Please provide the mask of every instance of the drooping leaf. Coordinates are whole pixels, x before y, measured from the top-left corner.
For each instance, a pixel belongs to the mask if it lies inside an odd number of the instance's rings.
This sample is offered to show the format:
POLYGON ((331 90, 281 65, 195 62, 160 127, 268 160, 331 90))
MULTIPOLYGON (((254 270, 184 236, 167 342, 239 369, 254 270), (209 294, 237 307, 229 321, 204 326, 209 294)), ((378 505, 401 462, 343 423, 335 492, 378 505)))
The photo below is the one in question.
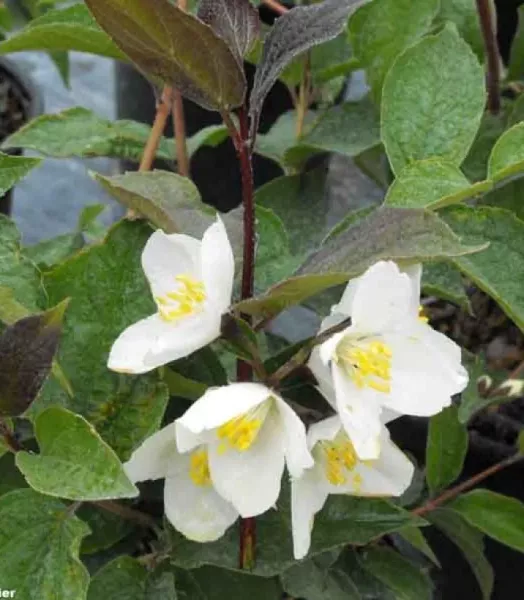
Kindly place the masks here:
POLYGON ((87 600, 100 600, 103 598, 114 600, 145 600, 145 596, 147 573, 147 569, 143 566, 135 559, 130 556, 121 556, 106 564, 96 572, 89 585, 87 600))
POLYGON ((451 503, 449 507, 460 514, 467 522, 487 535, 495 539, 501 543, 524 553, 524 504, 516 499, 484 489, 477 489, 460 496, 451 503))
POLYGON ((460 270, 479 287, 494 299, 506 313, 520 328, 524 328, 524 289, 520 284, 524 277, 523 245, 524 223, 507 210, 489 207, 470 208, 466 207, 453 207, 445 211, 442 215, 444 219, 465 244, 476 244, 489 243, 489 247, 476 255, 456 257, 452 260, 460 270))
POLYGON ((524 170, 524 121, 512 127, 503 134, 494 146, 489 159, 488 168, 489 177, 495 181, 499 181, 512 176, 522 174, 524 170))
POLYGON ((435 214, 415 209, 399 209, 382 207, 342 233, 332 238, 315 254, 310 257, 299 271, 299 275, 276 285, 263 295, 237 304, 236 308, 242 312, 267 318, 324 290, 344 282, 360 273, 379 260, 389 259, 412 262, 452 257, 478 251, 486 246, 483 244, 465 246, 435 214))
POLYGON ((391 66, 399 54, 428 32, 434 18, 439 8, 439 0, 428 0, 421 2, 417 0, 375 0, 358 9, 351 18, 349 24, 349 39, 361 66, 366 69, 367 80, 371 87, 376 100, 380 100, 384 80, 391 66))
POLYGON ((430 419, 426 453, 426 477, 431 494, 434 494, 454 482, 461 473, 468 446, 468 437, 467 428, 458 420, 458 407, 450 406, 430 419))
POLYGON ((325 0, 318 4, 310 6, 299 6, 279 18, 266 38, 261 60, 257 68, 253 89, 251 93, 249 110, 254 129, 257 123, 264 100, 283 70, 295 57, 316 45, 335 38, 343 31, 350 13, 362 2, 358 0, 325 0))
POLYGON ((260 23, 257 11, 248 0, 202 0, 199 5, 197 16, 214 30, 217 35, 225 40, 241 66, 244 56, 248 54, 260 33, 260 23))
POLYGON ((521 5, 518 9, 518 28, 513 39, 510 56, 507 75, 507 80, 522 80, 524 77, 524 9, 521 5))
POLYGON ((294 145, 287 149, 284 156, 284 163, 297 167, 304 163, 311 155, 321 152, 329 152, 341 154, 352 158, 380 143, 380 126, 378 113, 376 107, 366 98, 358 102, 346 102, 340 105, 329 108, 318 120, 310 130, 294 145))
POLYGON ((406 165, 400 172, 388 191, 385 201, 387 205, 410 208, 426 208, 434 210, 486 193, 492 186, 491 182, 487 181, 471 184, 459 169, 454 165, 437 158, 424 159, 406 165))
POLYGON ((428 519, 444 533, 461 551, 472 570, 480 587, 484 600, 490 600, 493 588, 494 580, 494 574, 491 566, 484 554, 484 550, 483 535, 476 529, 467 523, 461 515, 451 509, 443 508, 436 509, 428 514, 428 519))
POLYGON ((123 330, 133 323, 155 312, 155 306, 141 268, 140 256, 152 229, 145 222, 119 222, 112 227, 104 241, 74 256, 45 275, 46 287, 51 303, 67 297, 71 298, 65 321, 58 360, 75 393, 73 398, 63 398, 48 382, 31 410, 31 418, 50 405, 59 404, 87 418, 122 459, 126 459, 145 437, 154 433, 160 424, 168 398, 167 389, 155 372, 138 378, 115 374, 107 369, 107 360, 111 346, 123 330))
POLYGON ((32 50, 53 51, 72 51, 85 52, 117 59, 125 59, 125 57, 112 41, 98 26, 85 6, 80 3, 64 9, 49 10, 43 15, 31 21, 22 29, 16 32, 10 37, 0 43, 0 54, 32 50))
POLYGON ((434 295, 440 298, 445 299, 469 310, 469 299, 466 293, 465 288, 460 271, 455 267, 447 262, 437 262, 435 263, 428 263, 424 265, 422 277, 422 288, 424 292, 429 295, 434 295))
POLYGON ((69 513, 66 505, 56 499, 41 495, 29 489, 11 491, 0 498, 0 577, 3 589, 13 589, 20 598, 31 600, 53 600, 57 598, 66 598, 70 600, 85 600, 89 578, 88 572, 79 560, 78 551, 81 541, 89 532, 88 527, 73 514, 69 513))
POLYGON ((1 153, 0 154, 0 195, 3 195, 21 180, 34 168, 40 164, 41 159, 35 158, 31 158, 20 156, 11 156, 1 153))
MULTIPOLYGON (((440 11, 438 17, 438 23, 452 22, 456 25, 458 30, 462 37, 466 40, 478 57, 480 61, 484 61, 484 42, 480 26, 480 21, 475 3, 468 0, 440 0, 440 11)), ((494 4, 491 0, 488 0, 491 6, 492 14, 496 15, 494 4)))
POLYGON ((109 3, 105 0, 87 0, 86 3, 100 25, 111 37, 119 48, 147 75, 168 85, 174 85, 180 92, 191 100, 210 110, 228 110, 243 104, 246 86, 243 70, 225 41, 198 19, 167 0, 155 0, 154 4, 147 0, 114 0, 109 3))
POLYGON ((139 492, 125 474, 123 467, 117 456, 84 418, 59 407, 50 407, 39 414, 35 423, 35 433, 41 453, 17 452, 16 464, 32 488, 48 495, 78 501, 87 501, 135 497, 139 492))
POLYGON ((368 549, 362 554, 361 563, 365 569, 394 592, 396 598, 400 600, 430 600, 433 596, 433 586, 431 580, 427 574, 408 560, 390 548, 375 546, 368 549))
POLYGON ((39 314, 25 317, 19 320, 5 329, 0 336, 0 416, 19 416, 26 410, 36 398, 52 367, 52 363, 59 344, 64 314, 68 304, 66 299, 52 309, 39 314))
POLYGON ((465 157, 477 132, 484 109, 485 101, 484 72, 469 46, 460 37, 455 27, 449 24, 439 33, 425 38, 405 51, 397 60, 389 72, 384 83, 381 116, 383 141, 394 172, 398 174, 406 164, 412 161, 435 157, 459 166, 465 157))
MULTIPOLYGON (((316 518, 309 557, 311 558, 330 550, 335 550, 348 544, 361 545, 367 544, 370 540, 408 525, 419 525, 423 523, 407 512, 386 501, 378 499, 363 499, 344 496, 332 496, 322 511, 316 518)), ((267 577, 279 574, 296 564, 292 551, 291 520, 287 510, 280 509, 279 511, 269 511, 257 519, 257 559, 252 573, 267 577)), ((172 563, 183 568, 194 568, 205 565, 213 565, 231 569, 237 569, 238 531, 236 526, 231 528, 221 540, 203 545, 189 541, 170 527, 170 538, 172 546, 172 563)))

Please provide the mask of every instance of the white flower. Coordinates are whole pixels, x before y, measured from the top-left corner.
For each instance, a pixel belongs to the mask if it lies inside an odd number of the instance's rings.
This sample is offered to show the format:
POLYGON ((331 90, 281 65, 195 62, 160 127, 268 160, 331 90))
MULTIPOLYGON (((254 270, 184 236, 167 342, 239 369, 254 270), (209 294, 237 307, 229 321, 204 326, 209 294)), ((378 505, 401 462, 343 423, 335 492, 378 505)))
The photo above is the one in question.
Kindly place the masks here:
POLYGON ((220 495, 232 504, 242 517, 246 518, 262 514, 274 505, 278 499, 285 463, 292 477, 299 477, 305 469, 313 466, 313 460, 307 447, 305 427, 293 410, 278 395, 260 383, 233 383, 229 385, 208 390, 177 422, 177 444, 180 452, 192 451, 196 447, 205 445, 209 455, 209 467, 212 482, 220 495))
POLYGON ((469 378, 461 363, 460 347, 440 333, 433 330, 419 313, 421 266, 414 266, 402 273, 395 263, 380 261, 370 268, 360 277, 349 282, 339 304, 332 308, 332 314, 323 324, 323 330, 351 316, 351 325, 343 331, 334 335, 313 353, 309 364, 328 400, 334 395, 336 410, 361 459, 373 459, 379 456, 381 425, 395 413, 417 416, 432 416, 451 404, 451 397, 464 389, 469 378))
POLYGON ((152 234, 145 247, 142 256, 142 266, 151 288, 158 309, 157 313, 132 325, 121 334, 112 347, 107 367, 115 371, 137 374, 146 372, 188 355, 212 342, 220 335, 221 317, 230 307, 234 276, 234 258, 224 225, 218 217, 216 222, 207 229, 201 241, 183 234, 166 234, 159 230, 152 234))
POLYGON ((409 487, 414 471, 413 465, 403 453, 391 441, 387 430, 383 425, 380 432, 381 444, 380 458, 369 461, 360 461, 356 453, 354 447, 346 433, 338 416, 334 416, 315 424, 309 429, 307 439, 315 461, 314 467, 304 472, 303 476, 292 481, 291 493, 293 542, 295 559, 303 559, 307 554, 310 546, 315 514, 321 510, 330 494, 341 494, 357 496, 399 496, 409 487))
POLYGON ((181 454, 177 451, 175 422, 147 439, 133 454, 124 467, 128 476, 134 483, 147 480, 165 479, 164 500, 166 516, 175 528, 188 538, 198 542, 209 542, 219 539, 238 517, 238 513, 231 504, 222 498, 213 487, 210 476, 207 451, 205 447, 197 447, 189 454, 181 454))

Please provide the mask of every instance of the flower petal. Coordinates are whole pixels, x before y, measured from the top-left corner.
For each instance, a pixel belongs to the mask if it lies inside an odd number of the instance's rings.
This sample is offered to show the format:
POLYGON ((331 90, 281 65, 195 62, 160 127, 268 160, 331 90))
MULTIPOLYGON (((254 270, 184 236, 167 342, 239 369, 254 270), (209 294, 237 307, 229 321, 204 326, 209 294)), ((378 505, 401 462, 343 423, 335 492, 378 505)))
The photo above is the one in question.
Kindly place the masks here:
POLYGON ((323 477, 319 475, 318 469, 316 467, 305 472, 303 476, 296 480, 292 480, 291 489, 292 530, 294 551, 294 559, 299 560, 305 557, 309 550, 311 542, 311 535, 314 523, 315 514, 321 510, 328 496, 328 492, 326 487, 323 483, 323 477))
POLYGON ((202 240, 201 262, 202 276, 205 285, 208 298, 218 312, 222 315, 230 307, 234 280, 234 258, 232 248, 224 224, 218 216, 217 221, 207 229, 202 240))
POLYGON ((410 311, 413 316, 418 317, 419 313, 421 290, 422 264, 418 263, 413 265, 404 266, 400 269, 402 273, 405 273, 409 278, 411 282, 412 294, 410 304, 410 311))
POLYGON ((324 419, 312 425, 309 429, 307 435, 308 445, 310 449, 313 449, 318 442, 326 440, 330 441, 334 440, 337 435, 340 431, 342 427, 342 423, 338 415, 334 415, 334 416, 324 419))
POLYGON ((197 279, 201 279, 200 255, 202 242, 192 237, 182 234, 166 234, 161 230, 157 230, 151 236, 145 246, 142 256, 142 267, 151 287, 153 296, 161 296, 173 290, 176 286, 175 276, 182 274, 191 275, 197 279))
MULTIPOLYGON (((195 434, 208 430, 213 430, 230 420, 249 411, 269 398, 273 394, 266 386, 256 383, 233 383, 228 385, 209 389, 199 400, 195 402, 177 422, 184 428, 195 434)), ((179 448, 183 453, 187 450, 179 438, 179 448)))
POLYGON ((211 485, 203 486, 198 486, 193 483, 188 474, 189 470, 189 459, 187 459, 187 470, 176 477, 166 477, 164 493, 165 514, 174 527, 189 539, 198 542, 212 542, 223 536, 225 532, 238 518, 238 514, 231 504, 222 498, 211 485))
POLYGON ((109 356, 108 367, 112 370, 119 372, 137 374, 145 373, 173 361, 187 356, 215 340, 220 334, 220 316, 209 315, 202 313, 173 322, 166 322, 157 314, 137 322, 125 330, 114 343, 109 356))
POLYGON ((283 400, 279 396, 275 396, 277 407, 280 416, 284 437, 284 451, 288 470, 292 477, 300 477, 305 469, 312 467, 314 463, 313 458, 309 451, 306 436, 306 430, 304 424, 292 408, 283 400))
POLYGON ((284 438, 276 415, 270 412, 267 417, 253 445, 245 451, 238 451, 234 449, 221 450, 218 443, 209 446, 209 462, 211 477, 217 491, 235 507, 243 518, 256 516, 265 512, 275 504, 279 496, 282 476, 284 469, 284 438))
POLYGON ((391 261, 381 261, 369 268, 360 279, 352 304, 352 327, 359 331, 367 333, 376 333, 399 326, 411 315, 410 309, 413 291, 409 276, 400 272, 397 265, 391 261))
POLYGON ((331 309, 332 313, 336 313, 344 315, 344 317, 351 317, 352 315, 354 297, 359 285, 361 277, 357 277, 349 281, 346 287, 338 304, 333 306, 331 309))
POLYGON ((124 468, 128 476, 133 483, 141 481, 152 480, 163 478, 171 471, 180 458, 176 445, 175 428, 175 424, 171 423, 148 438, 135 450, 129 460, 124 464, 124 468))
POLYGON ((318 347, 315 347, 312 352, 307 365, 317 380, 318 388, 321 393, 332 407, 335 408, 336 404, 335 399, 335 393, 333 385, 330 367, 323 362, 320 356, 320 351, 318 347))
POLYGON ((337 407, 339 415, 345 430, 352 442, 359 459, 366 460, 376 459, 380 454, 381 406, 378 396, 380 393, 368 388, 359 389, 353 383, 337 365, 333 363, 332 370, 336 394, 337 407))

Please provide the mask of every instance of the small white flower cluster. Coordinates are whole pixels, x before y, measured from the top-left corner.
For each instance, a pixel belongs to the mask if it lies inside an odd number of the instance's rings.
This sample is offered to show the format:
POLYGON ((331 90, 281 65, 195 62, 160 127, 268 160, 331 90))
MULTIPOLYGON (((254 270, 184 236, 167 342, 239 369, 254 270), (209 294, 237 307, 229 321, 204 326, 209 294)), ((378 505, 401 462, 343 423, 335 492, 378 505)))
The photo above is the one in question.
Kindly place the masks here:
MULTIPOLYGON (((414 471, 412 463, 391 441, 385 423, 402 415, 433 416, 451 403, 451 397, 464 389, 468 381, 458 346, 429 326, 419 311, 421 266, 400 270, 395 263, 381 261, 349 283, 339 303, 322 325, 321 332, 351 318, 351 325, 316 348, 308 362, 320 390, 337 414, 314 425, 306 432, 304 424, 278 393, 259 383, 236 383, 208 390, 181 418, 150 437, 135 451, 125 468, 133 482, 165 478, 165 513, 175 528, 192 540, 203 542, 218 540, 237 519, 257 516, 274 507, 279 497, 283 472, 286 466, 292 481, 292 526, 295 558, 304 558, 309 549, 314 518, 330 494, 389 497, 401 495, 410 484, 414 471)), ((221 317, 230 307, 234 275, 234 260, 225 228, 219 218, 204 234, 202 241, 181 234, 167 235, 157 230, 145 246, 142 263, 158 307, 158 313, 130 327, 114 342, 108 367, 119 372, 143 373, 194 352, 219 337, 221 317)))

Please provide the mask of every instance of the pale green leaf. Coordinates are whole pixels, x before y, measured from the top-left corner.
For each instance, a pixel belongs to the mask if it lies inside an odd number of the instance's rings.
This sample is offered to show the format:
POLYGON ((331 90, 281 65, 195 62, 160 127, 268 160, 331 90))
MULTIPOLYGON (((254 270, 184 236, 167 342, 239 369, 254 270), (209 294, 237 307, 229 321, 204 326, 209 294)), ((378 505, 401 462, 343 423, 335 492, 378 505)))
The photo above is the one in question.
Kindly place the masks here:
POLYGON ((424 265, 422 277, 422 288, 425 294, 429 295, 433 295, 451 302, 470 310, 470 306, 469 299, 466 293, 461 273, 456 267, 446 262, 432 262, 424 265))
MULTIPOLYGON (((469 44, 482 62, 484 61, 484 41, 480 27, 480 23, 476 3, 469 0, 440 0, 441 7, 438 17, 438 23, 444 23, 451 20, 456 25, 460 34, 469 44)), ((493 15, 496 15, 494 4, 489 0, 493 15)))
POLYGON ((524 122, 513 126, 502 135, 493 148, 489 159, 488 168, 488 175, 492 180, 497 181, 516 175, 522 174, 524 170, 524 122))
POLYGON ((31 158, 20 156, 12 156, 0 153, 0 195, 3 195, 21 180, 33 169, 41 163, 41 159, 35 158, 31 158))

